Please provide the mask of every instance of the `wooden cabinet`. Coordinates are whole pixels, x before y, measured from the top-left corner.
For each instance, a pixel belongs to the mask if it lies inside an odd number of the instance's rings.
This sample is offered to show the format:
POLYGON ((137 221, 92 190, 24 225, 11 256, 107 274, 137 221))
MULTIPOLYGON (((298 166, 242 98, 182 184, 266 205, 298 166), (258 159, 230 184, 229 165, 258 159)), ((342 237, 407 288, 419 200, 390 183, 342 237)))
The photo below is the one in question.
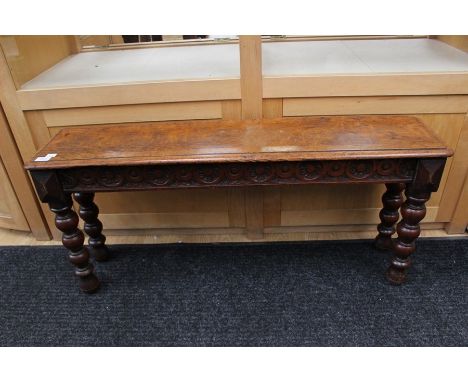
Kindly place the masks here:
POLYGON ((48 227, 44 220, 28 175, 23 168, 23 162, 8 123, 1 104, 0 105, 0 227, 24 231, 31 231, 37 239, 45 240, 50 239, 50 232, 48 227))
MULTIPOLYGON (((65 55, 70 39, 62 35, 63 41, 48 65, 54 67, 35 76, 24 74, 11 81, 14 102, 9 102, 7 113, 22 157, 27 159, 63 127, 86 126, 90 129, 99 124, 196 119, 238 119, 258 109, 259 95, 262 115, 269 118, 308 115, 398 114, 419 116, 456 154, 449 159, 439 191, 431 198, 424 224, 436 228, 446 228, 452 233, 462 233, 468 222, 466 179, 468 171, 468 54, 433 39, 390 40, 366 42, 307 41, 262 43, 263 64, 257 47, 253 47, 248 57, 240 55, 238 44, 165 47, 82 52, 74 55, 71 47, 68 57, 55 65, 59 57, 65 55), (246 72, 250 79, 262 72, 262 78, 250 82, 243 76, 246 72)), ((227 190, 167 191, 141 193, 101 194, 96 196, 105 228, 121 230, 142 229, 160 233, 247 233, 252 236, 264 232, 321 231, 356 231, 375 228, 381 203, 382 187, 360 185, 340 186, 315 185, 307 186, 269 188, 259 191, 248 189, 227 190)), ((10 38, 1 45, 10 68, 16 65, 5 51, 15 54, 10 38)), ((16 48, 32 51, 22 38, 16 48)), ((50 228, 54 225, 48 211, 44 211, 50 228)), ((45 65, 46 57, 41 56, 41 65, 45 65)), ((50 39, 42 43, 51 45, 50 39)), ((11 70, 12 79, 16 72, 11 70)))
POLYGON ((0 227, 24 231, 30 231, 29 227, 15 193, 0 156, 0 227))

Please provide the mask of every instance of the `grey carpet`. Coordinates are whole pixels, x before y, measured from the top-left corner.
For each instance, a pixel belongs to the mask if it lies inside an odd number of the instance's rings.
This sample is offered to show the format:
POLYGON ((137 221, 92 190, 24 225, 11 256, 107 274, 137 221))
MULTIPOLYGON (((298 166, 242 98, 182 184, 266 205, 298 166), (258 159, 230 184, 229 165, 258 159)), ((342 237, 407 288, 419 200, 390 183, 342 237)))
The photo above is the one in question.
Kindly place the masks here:
POLYGON ((79 292, 65 256, 66 251, 60 247, 0 247, 0 345, 5 346, 468 346, 468 306, 467 302, 468 270, 468 239, 446 240, 420 240, 408 283, 400 287, 389 286, 383 276, 389 256, 372 249, 370 241, 356 241, 256 244, 166 245, 112 246, 114 256, 111 261, 97 265, 97 272, 103 283, 98 294, 86 295, 79 292))

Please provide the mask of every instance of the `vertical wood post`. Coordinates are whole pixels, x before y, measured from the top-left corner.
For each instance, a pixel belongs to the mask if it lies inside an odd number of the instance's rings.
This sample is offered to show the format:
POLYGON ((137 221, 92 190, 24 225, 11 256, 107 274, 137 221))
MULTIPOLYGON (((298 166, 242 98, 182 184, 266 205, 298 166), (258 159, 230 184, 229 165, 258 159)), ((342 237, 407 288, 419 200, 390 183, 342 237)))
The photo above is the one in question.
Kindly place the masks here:
POLYGON ((439 207, 445 214, 449 211, 450 219, 445 228, 448 234, 460 234, 465 232, 468 222, 468 211, 465 206, 468 206, 468 155, 466 154, 468 151, 468 114, 465 114, 464 123, 460 132, 457 144, 450 168, 450 172, 439 207))
POLYGON ((33 138, 23 112, 18 102, 16 94, 16 88, 2 48, 0 46, 0 103, 1 103, 22 158, 23 162, 27 161, 35 154, 36 150, 33 138))
POLYGON ((464 185, 459 197, 455 210, 450 222, 446 225, 446 229, 447 233, 452 234, 460 234, 465 232, 468 228, 468 171, 465 177, 464 185))
POLYGON ((263 96, 262 85, 262 68, 261 45, 261 36, 240 36, 239 40, 240 50, 240 69, 241 91, 242 113, 242 119, 262 119, 262 100, 263 96))
POLYGON ((33 188, 28 175, 23 167, 23 162, 18 151, 18 149, 11 132, 6 117, 0 103, 0 156, 2 159, 7 173, 10 178, 12 186, 15 192, 17 198, 22 209, 22 213, 25 217, 31 231, 37 240, 50 240, 50 235, 42 216, 40 207, 35 197, 35 192, 33 188))
MULTIPOLYGON (((240 50, 240 69, 241 91, 242 119, 262 119, 262 104, 263 100, 262 77, 261 40, 261 36, 240 36, 239 40, 240 50)), ((247 237, 251 239, 259 239, 263 238, 264 221, 264 201, 263 188, 256 188, 252 187, 245 190, 246 231, 247 237)))
MULTIPOLYGON (((36 152, 38 148, 24 112, 19 103, 16 93, 17 89, 7 61, 5 51, 0 44, 0 102, 7 120, 9 126, 23 163, 29 160, 36 152)), ((35 237, 40 240, 45 240, 50 239, 50 232, 56 240, 60 235, 59 231, 55 228, 54 219, 54 215, 48 210, 47 206, 40 204, 40 208, 44 216, 45 221, 41 218, 39 221, 40 211, 32 213, 30 209, 25 209, 25 216, 35 237)), ((32 192, 32 196, 36 198, 28 176, 29 187, 28 192, 32 192)), ((67 40, 72 41, 71 35, 67 40)), ((24 208, 22 201, 20 197, 20 202, 24 208)))
POLYGON ((81 43, 80 39, 78 35, 69 35, 71 36, 67 36, 67 41, 69 45, 70 51, 71 54, 75 54, 80 53, 82 49, 81 47, 81 43))
POLYGON ((32 135, 23 112, 20 107, 16 95, 16 88, 2 48, 0 45, 0 132, 1 148, 3 155, 6 168, 12 181, 12 185, 32 233, 39 240, 46 240, 50 239, 50 233, 41 213, 42 206, 38 205, 29 177, 23 168, 24 161, 29 160, 35 153, 36 149, 32 135))

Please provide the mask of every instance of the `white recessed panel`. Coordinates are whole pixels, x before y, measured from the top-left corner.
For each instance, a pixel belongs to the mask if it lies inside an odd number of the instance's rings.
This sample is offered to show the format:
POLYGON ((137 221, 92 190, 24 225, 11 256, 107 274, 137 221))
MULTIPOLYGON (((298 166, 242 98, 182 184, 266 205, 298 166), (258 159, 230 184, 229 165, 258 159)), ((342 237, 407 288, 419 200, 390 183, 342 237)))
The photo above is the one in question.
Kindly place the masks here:
POLYGON ((343 41, 303 41, 299 42, 279 42, 263 43, 262 48, 263 72, 264 76, 304 76, 318 74, 328 74, 335 73, 339 74, 350 73, 365 73, 369 72, 369 68, 354 55, 343 43, 343 41))
POLYGON ((358 40, 344 41, 345 45, 374 72, 380 73, 389 72, 395 73, 414 72, 451 72, 468 71, 468 54, 449 45, 433 39, 401 39, 379 40, 358 40))
MULTIPOLYGON (((416 39, 360 40, 281 42, 262 43, 262 59, 264 76, 293 76, 391 73, 468 72, 468 54, 436 40, 422 38, 416 39)), ((148 82, 240 78, 239 44, 215 44, 178 47, 149 48, 91 52, 86 52, 68 57, 24 85, 21 89, 36 89, 148 82)))
POLYGON ((216 44, 214 45, 205 45, 117 50, 111 51, 85 52, 68 57, 24 85, 22 89, 32 89, 124 83, 183 80, 192 80, 240 78, 239 44, 216 44))
POLYGON ((347 40, 335 41, 309 41, 264 43, 262 47, 263 55, 263 72, 265 76, 300 76, 330 74, 416 73, 437 72, 468 72, 468 54, 439 41, 426 38, 412 39, 347 40))

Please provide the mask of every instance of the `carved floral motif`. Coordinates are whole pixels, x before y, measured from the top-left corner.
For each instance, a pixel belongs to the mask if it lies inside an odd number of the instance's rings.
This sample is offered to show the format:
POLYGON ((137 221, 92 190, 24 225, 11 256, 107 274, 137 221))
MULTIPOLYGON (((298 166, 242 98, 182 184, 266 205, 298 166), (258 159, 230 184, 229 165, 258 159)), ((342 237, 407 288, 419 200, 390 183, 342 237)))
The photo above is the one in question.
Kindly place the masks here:
POLYGON ((73 168, 57 171, 66 191, 118 189, 141 189, 164 188, 249 185, 262 184, 268 185, 283 184, 329 183, 336 182, 373 182, 394 181, 407 182, 412 180, 415 172, 416 160, 412 159, 385 159, 381 160, 312 161, 292 162, 273 162, 178 165, 153 165, 73 168))

